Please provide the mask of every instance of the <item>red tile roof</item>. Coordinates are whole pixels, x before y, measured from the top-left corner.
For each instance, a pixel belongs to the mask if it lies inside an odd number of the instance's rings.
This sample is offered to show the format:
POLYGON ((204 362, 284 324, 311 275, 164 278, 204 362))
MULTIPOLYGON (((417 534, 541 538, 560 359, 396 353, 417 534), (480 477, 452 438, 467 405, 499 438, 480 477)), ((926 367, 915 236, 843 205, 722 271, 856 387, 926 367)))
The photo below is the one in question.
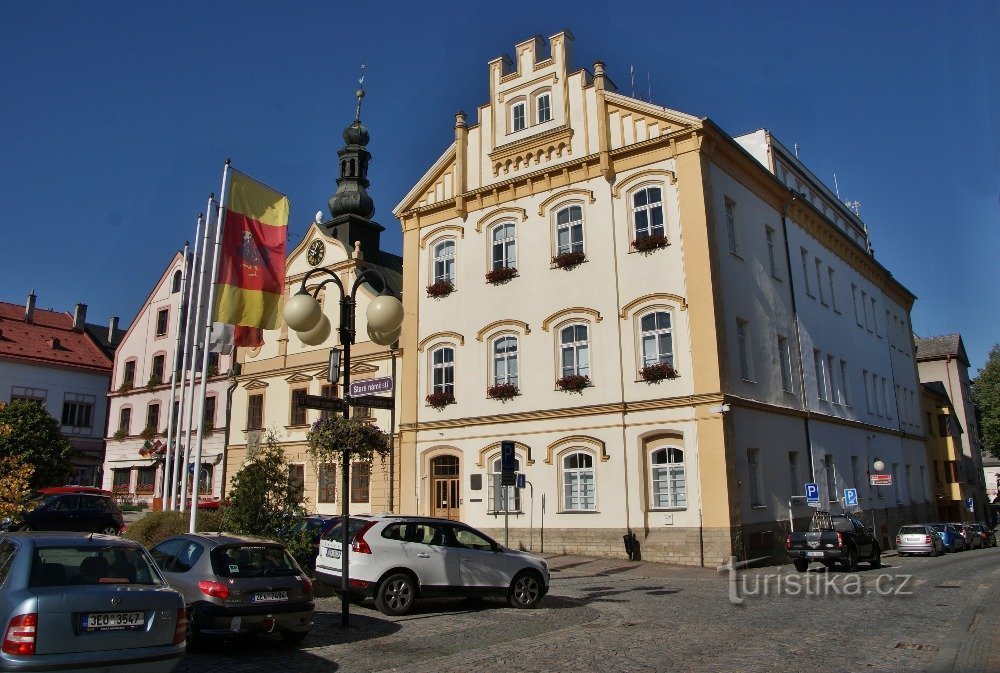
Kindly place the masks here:
POLYGON ((35 308, 31 324, 24 321, 25 306, 0 301, 0 359, 13 358, 41 363, 103 370, 110 373, 113 363, 101 350, 86 332, 72 330, 73 319, 70 314, 35 308), (58 347, 52 347, 53 339, 58 339, 58 347))

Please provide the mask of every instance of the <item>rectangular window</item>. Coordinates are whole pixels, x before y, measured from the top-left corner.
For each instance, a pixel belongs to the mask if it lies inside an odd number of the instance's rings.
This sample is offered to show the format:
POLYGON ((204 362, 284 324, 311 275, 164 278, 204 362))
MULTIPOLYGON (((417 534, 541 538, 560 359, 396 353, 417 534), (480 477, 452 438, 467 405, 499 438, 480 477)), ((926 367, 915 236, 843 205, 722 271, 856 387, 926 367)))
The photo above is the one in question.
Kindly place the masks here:
MULTIPOLYGON (((327 398, 336 398, 336 385, 332 384, 325 384, 321 386, 320 395, 327 398)), ((320 419, 326 420, 336 416, 339 412, 327 410, 320 410, 319 415, 320 419)))
POLYGON ((875 297, 871 297, 870 300, 871 303, 872 319, 874 330, 877 336, 882 337, 881 331, 879 327, 877 318, 878 318, 877 306, 875 297))
POLYGON ((827 400, 827 382, 825 372, 824 358, 819 350, 813 350, 815 374, 816 378, 817 394, 819 400, 827 400))
POLYGON ((914 500, 914 492, 912 486, 912 469, 910 464, 906 464, 904 467, 904 473, 906 480, 906 488, 907 500, 912 503, 914 500))
POLYGON ((131 468, 117 468, 113 470, 113 488, 118 489, 129 490, 131 487, 131 468))
POLYGON ((209 430, 215 428, 216 404, 216 398, 214 395, 206 397, 204 406, 203 423, 204 430, 209 430))
POLYGON ((727 233, 730 251, 735 254, 739 255, 739 244, 737 232, 737 226, 735 218, 735 209, 736 205, 734 201, 727 198, 725 200, 725 206, 727 229, 727 233))
POLYGON ((331 503, 336 501, 336 488, 337 476, 336 465, 329 463, 325 463, 318 466, 318 502, 325 503, 331 503))
POLYGON ((808 262, 809 258, 809 252, 804 248, 800 248, 801 263, 802 267, 804 287, 807 295, 814 298, 810 285, 809 278, 809 266, 808 262))
POLYGON ((890 410, 890 406, 888 403, 889 401, 887 391, 887 381, 883 376, 881 379, 881 392, 882 404, 885 411, 885 416, 888 418, 892 418, 893 416, 890 410))
POLYGON ((123 431, 126 435, 130 434, 131 415, 132 409, 129 407, 123 407, 120 411, 118 430, 123 431))
POLYGON ((83 428, 91 428, 92 426, 94 404, 86 402, 74 402, 66 401, 63 406, 61 424, 64 426, 83 428))
POLYGON ((156 319, 155 336, 165 336, 167 332, 169 308, 163 308, 158 310, 156 319))
POLYGON ((823 288, 822 267, 822 263, 820 259, 816 258, 815 261, 815 268, 817 287, 817 292, 821 303, 826 305, 825 293, 823 288))
POLYGON ((154 492, 155 486, 156 467, 149 466, 138 468, 137 473, 136 493, 149 494, 154 492))
POLYGON ((536 106, 537 116, 536 123, 543 123, 551 120, 551 113, 550 98, 549 94, 541 94, 536 100, 536 106))
POLYGON ((741 378, 745 381, 752 382, 752 369, 750 357, 750 348, 748 330, 748 322, 737 318, 737 330, 738 350, 741 378))
POLYGON ((304 464, 290 464, 288 467, 289 482, 297 496, 298 501, 301 502, 304 500, 304 487, 305 481, 304 468, 304 464))
POLYGON ((950 434, 948 430, 947 415, 941 414, 937 415, 938 421, 938 435, 941 437, 946 437, 950 434))
POLYGON ((879 376, 873 374, 871 378, 871 384, 872 388, 871 392, 874 403, 876 414, 880 417, 884 417, 884 399, 879 394, 879 376))
POLYGON ((145 428, 155 430, 153 431, 159 432, 160 403, 150 403, 147 408, 147 416, 145 428))
POLYGON ((780 279, 778 271, 774 237, 775 230, 770 227, 765 225, 765 229, 769 263, 770 272, 772 276, 777 279, 780 279))
POLYGON ((830 401, 840 403, 842 396, 841 387, 837 384, 836 377, 835 359, 832 355, 828 355, 826 359, 826 371, 828 378, 828 383, 829 397, 830 401))
POLYGON ((248 397, 248 408, 246 425, 246 429, 251 430, 258 430, 262 428, 263 423, 263 394, 250 394, 248 397))
POLYGON ((759 462, 759 449, 748 449, 747 453, 750 501, 751 507, 762 507, 764 504, 762 498, 762 493, 761 476, 759 462))
POLYGON ((779 356, 779 362, 782 387, 783 391, 791 393, 793 391, 791 373, 789 345, 788 339, 781 335, 777 335, 777 344, 779 356))
POLYGON ((148 383, 152 385, 156 385, 163 383, 165 355, 161 354, 157 354, 152 359, 150 378, 148 383))
POLYGON ((945 467, 946 479, 947 483, 958 483, 957 461, 945 461, 945 467))
POLYGON ((122 387, 127 388, 133 388, 135 381, 135 360, 128 360, 124 363, 122 387))
POLYGON ((802 485, 799 480, 798 459, 798 451, 789 451, 788 454, 789 483, 792 495, 801 495, 802 485))
POLYGON ((895 327, 893 323, 894 318, 888 309, 885 314, 886 335, 890 343, 891 348, 896 346, 895 327))
POLYGON ((837 486, 836 472, 834 459, 834 455, 826 454, 824 458, 825 474, 828 498, 831 503, 839 501, 837 486))
POLYGON ((307 425, 307 419, 306 415, 307 411, 306 407, 298 405, 298 394, 307 394, 307 388, 298 388, 291 391, 290 414, 289 425, 296 426, 307 425))
POLYGON ((830 291, 830 302, 833 310, 840 313, 836 297, 835 284, 835 272, 833 268, 828 268, 828 276, 830 291))
POLYGON ((358 503, 367 503, 370 498, 370 464, 365 462, 354 462, 351 467, 351 502, 358 503))
POLYGON ((918 500, 922 501, 926 500, 925 490, 926 474, 926 466, 922 465, 919 468, 919 479, 917 493, 918 491, 918 500))
POLYGON ((862 315, 863 309, 859 309, 859 292, 857 286, 851 283, 852 300, 857 324, 863 327, 862 315))
POLYGON ((526 127, 525 110, 525 105, 522 101, 513 105, 511 109, 512 119, 512 132, 516 132, 522 130, 526 127))
POLYGON ((939 461, 935 460, 933 463, 933 467, 935 482, 937 485, 942 483, 940 470, 939 467, 939 461))
POLYGON ((873 413, 872 400, 870 392, 869 373, 867 370, 863 370, 863 379, 865 391, 866 405, 867 412, 870 414, 873 413))
POLYGON ((843 396, 842 403, 844 406, 851 407, 851 397, 848 370, 848 363, 844 360, 840 360, 840 365, 842 389, 843 396))

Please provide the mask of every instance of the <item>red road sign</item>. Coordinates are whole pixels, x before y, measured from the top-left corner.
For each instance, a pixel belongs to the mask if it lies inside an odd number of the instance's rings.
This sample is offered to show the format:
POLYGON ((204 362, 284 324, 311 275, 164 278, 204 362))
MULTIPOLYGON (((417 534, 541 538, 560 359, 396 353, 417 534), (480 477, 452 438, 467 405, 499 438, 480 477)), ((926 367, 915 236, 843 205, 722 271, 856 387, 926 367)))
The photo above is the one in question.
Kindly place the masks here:
POLYGON ((892 485, 892 474, 870 474, 870 484, 873 486, 888 486, 892 485))

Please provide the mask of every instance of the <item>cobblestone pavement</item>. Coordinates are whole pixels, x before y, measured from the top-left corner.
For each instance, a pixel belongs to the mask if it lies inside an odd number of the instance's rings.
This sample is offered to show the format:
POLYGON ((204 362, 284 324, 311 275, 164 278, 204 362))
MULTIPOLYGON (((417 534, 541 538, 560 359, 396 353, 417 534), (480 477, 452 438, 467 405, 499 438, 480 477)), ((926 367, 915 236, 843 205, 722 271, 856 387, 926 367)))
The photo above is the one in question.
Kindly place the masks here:
POLYGON ((362 607, 352 606, 352 627, 340 629, 340 604, 334 597, 317 600, 316 628, 299 648, 262 640, 215 644, 188 655, 178 669, 181 673, 276 670, 299 671, 383 671, 451 673, 529 671, 706 671, 747 672, 784 670, 817 673, 850 671, 1000 673, 1000 549, 986 549, 935 558, 885 558, 882 570, 862 569, 855 574, 829 573, 819 567, 800 575, 787 566, 726 573, 705 569, 572 556, 549 557, 553 573, 552 591, 537 610, 519 611, 491 599, 480 604, 441 600, 424 602, 407 617, 386 618, 369 603, 362 607))

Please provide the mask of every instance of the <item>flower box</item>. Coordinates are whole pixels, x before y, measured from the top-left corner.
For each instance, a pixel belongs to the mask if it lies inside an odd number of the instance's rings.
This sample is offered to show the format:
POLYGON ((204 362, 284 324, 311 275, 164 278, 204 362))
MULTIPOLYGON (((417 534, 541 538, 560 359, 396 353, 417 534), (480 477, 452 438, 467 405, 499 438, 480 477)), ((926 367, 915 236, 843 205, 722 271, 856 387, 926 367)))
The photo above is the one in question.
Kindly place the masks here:
POLYGON ((123 382, 117 390, 118 393, 127 393, 133 389, 133 385, 128 382, 123 382))
POLYGON ((438 298, 447 296, 453 292, 455 288, 453 283, 448 280, 441 280, 427 286, 426 290, 429 297, 438 298))
POLYGON ((569 375, 556 380, 556 384, 561 390, 572 392, 580 392, 582 389, 591 385, 591 381, 587 375, 569 375))
POLYGON ((661 234, 653 234, 634 240, 631 244, 638 252, 649 253, 661 248, 668 246, 669 242, 666 236, 661 234))
POLYGON ((672 365, 665 363, 659 363, 646 366, 641 369, 639 373, 641 378, 648 383, 657 383, 665 379, 672 379, 677 378, 678 374, 672 365))
POLYGON ((152 388, 157 386, 162 385, 163 382, 161 376, 151 375, 146 385, 147 388, 152 388))
POLYGON ((135 492, 137 495, 142 494, 152 494, 154 491, 154 484, 137 484, 135 492))
POLYGON ((583 252, 565 252, 552 257, 552 263, 558 267, 564 269, 570 269, 583 262, 587 258, 583 252))
POLYGON ((501 267, 488 272, 485 276, 487 282, 491 284, 497 285, 505 283, 518 276, 518 272, 516 268, 512 267, 501 267))
POLYGON ((455 398, 453 392, 439 392, 437 393, 433 393, 426 396, 426 401, 428 404, 436 409, 442 409, 447 405, 455 403, 455 398))
POLYGON ((121 441, 128 436, 127 430, 120 428, 113 433, 113 439, 121 441))
POLYGON ((141 431, 139 435, 142 439, 146 440, 150 440, 155 437, 157 432, 155 427, 150 426, 145 428, 141 431))
POLYGON ((503 384, 499 384, 488 388, 487 395, 491 398, 505 402, 519 395, 519 388, 516 384, 510 383, 503 384))

